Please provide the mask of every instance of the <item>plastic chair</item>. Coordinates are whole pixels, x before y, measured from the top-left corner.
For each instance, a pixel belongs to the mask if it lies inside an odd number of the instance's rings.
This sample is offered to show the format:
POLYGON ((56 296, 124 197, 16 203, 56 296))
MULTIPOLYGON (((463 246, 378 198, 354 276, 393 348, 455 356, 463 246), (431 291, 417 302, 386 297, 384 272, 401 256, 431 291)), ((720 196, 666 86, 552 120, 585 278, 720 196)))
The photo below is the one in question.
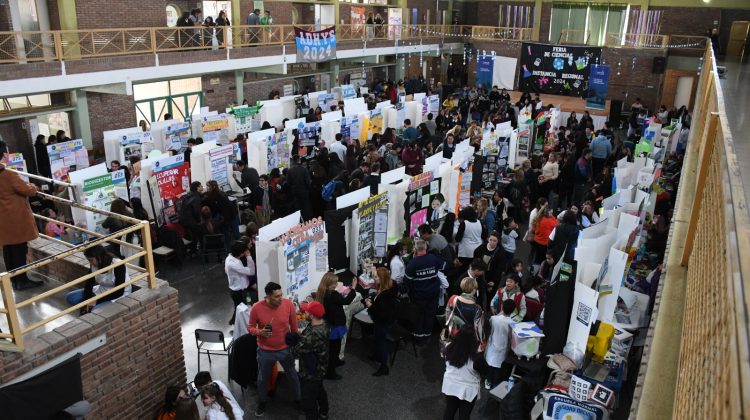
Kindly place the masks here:
POLYGON ((214 255, 216 256, 219 261, 225 257, 227 253, 225 245, 225 239, 223 234, 212 234, 210 235, 204 235, 202 241, 202 245, 201 254, 202 254, 204 263, 208 263, 208 257, 214 255))
POLYGON ((222 331, 216 330, 196 329, 195 332, 196 347, 198 351, 198 371, 201 371, 200 366, 200 360, 201 354, 205 354, 208 356, 209 364, 211 364, 211 355, 229 356, 229 352, 231 345, 231 339, 227 342, 222 331))
POLYGON ((397 308, 396 321, 389 331, 387 337, 388 342, 394 343, 395 347, 391 357, 390 365, 393 366, 397 354, 403 342, 411 341, 412 346, 415 357, 418 357, 415 343, 413 339, 413 334, 420 319, 421 315, 418 307, 410 302, 400 302, 397 308))

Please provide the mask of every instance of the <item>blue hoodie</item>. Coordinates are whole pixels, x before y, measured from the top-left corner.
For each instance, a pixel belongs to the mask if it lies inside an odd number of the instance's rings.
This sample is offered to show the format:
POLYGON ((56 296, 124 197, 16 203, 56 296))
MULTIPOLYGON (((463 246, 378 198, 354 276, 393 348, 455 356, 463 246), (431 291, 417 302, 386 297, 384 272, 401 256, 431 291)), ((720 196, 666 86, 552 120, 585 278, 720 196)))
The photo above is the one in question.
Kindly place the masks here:
POLYGON ((612 146, 608 138, 602 135, 598 135, 591 143, 590 148, 592 152, 592 157, 596 159, 604 159, 608 158, 612 151, 612 146))

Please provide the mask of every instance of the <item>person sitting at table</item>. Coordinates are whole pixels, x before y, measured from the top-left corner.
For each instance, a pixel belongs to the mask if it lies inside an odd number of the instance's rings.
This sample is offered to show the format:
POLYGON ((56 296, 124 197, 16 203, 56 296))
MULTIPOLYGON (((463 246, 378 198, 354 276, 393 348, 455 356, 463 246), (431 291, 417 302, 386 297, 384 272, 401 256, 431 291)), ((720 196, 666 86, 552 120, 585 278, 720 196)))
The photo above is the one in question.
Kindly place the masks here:
POLYGON ((330 272, 325 273, 319 284, 316 294, 316 300, 323 304, 325 309, 325 319, 330 329, 329 344, 329 353, 328 368, 325 378, 331 380, 338 380, 343 378, 336 373, 336 367, 341 364, 340 360, 335 356, 340 354, 341 341, 347 331, 346 324, 346 316, 343 307, 352 303, 355 297, 356 277, 353 280, 350 288, 346 287, 342 289, 344 295, 336 290, 338 282, 338 276, 330 272))
MULTIPOLYGON (((123 264, 97 275, 86 281, 84 288, 71 291, 66 296, 67 303, 72 306, 76 305, 95 296, 101 295, 130 280, 125 264, 123 264)), ((101 245, 97 245, 84 251, 84 255, 90 263, 90 272, 92 273, 121 261, 101 245)), ((80 310, 81 314, 91 312, 91 310, 116 300, 131 293, 131 285, 124 288, 102 297, 97 300, 95 304, 88 304, 80 310)))
POLYGON ((389 374, 388 361, 388 345, 387 336, 389 331, 395 320, 395 316, 397 308, 398 287, 395 287, 391 277, 391 272, 387 268, 381 267, 374 270, 375 288, 375 293, 364 299, 364 304, 374 324, 375 351, 374 360, 380 363, 379 367, 373 374, 373 376, 381 376, 389 374))

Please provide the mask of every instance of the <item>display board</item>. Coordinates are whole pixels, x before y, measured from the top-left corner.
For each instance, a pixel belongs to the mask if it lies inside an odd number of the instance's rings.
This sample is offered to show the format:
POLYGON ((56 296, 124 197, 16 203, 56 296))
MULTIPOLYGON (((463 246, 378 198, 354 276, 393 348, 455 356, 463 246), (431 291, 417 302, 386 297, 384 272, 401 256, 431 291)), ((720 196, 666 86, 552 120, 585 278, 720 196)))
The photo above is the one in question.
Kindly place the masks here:
POLYGON ((383 132, 383 117, 381 109, 372 109, 370 113, 368 121, 368 139, 372 137, 375 133, 379 134, 383 132))
POLYGON ((297 128, 297 137, 299 141, 298 145, 299 149, 299 156, 310 158, 313 156, 313 148, 317 146, 320 140, 321 126, 320 122, 306 123, 303 128, 297 128))
POLYGON ((229 114, 223 113, 218 115, 204 116, 201 119, 201 136, 204 142, 214 141, 218 144, 223 145, 229 143, 231 139, 230 134, 230 127, 229 114))
POLYGON ((604 110, 606 107, 606 101, 608 94, 609 70, 609 66, 592 64, 590 71, 589 86, 589 90, 586 99, 586 108, 600 110, 604 110))
POLYGON ((187 142, 190 137, 190 123, 186 122, 177 122, 167 126, 165 132, 165 139, 164 144, 166 150, 174 150, 180 153, 186 152, 188 146, 187 142))
POLYGON ((591 65, 600 63, 601 48, 586 46, 567 46, 533 43, 523 43, 521 54, 521 67, 519 71, 519 90, 526 92, 533 92, 580 97, 586 98, 588 91, 588 85, 591 65))
POLYGON ((247 106, 235 107, 229 112, 235 116, 235 132, 238 134, 242 134, 260 130, 261 122, 258 114, 262 105, 259 104, 255 106, 247 106))
POLYGON ((388 39, 391 40, 400 40, 403 21, 402 12, 402 8, 388 8, 388 39))
POLYGON ((154 143, 150 131, 137 130, 130 133, 124 134, 120 137, 119 142, 120 148, 119 159, 122 164, 130 161, 130 158, 134 156, 140 159, 142 159, 150 153, 154 148, 154 143))
POLYGON ((277 168, 282 169, 290 167, 291 151, 291 146, 287 134, 282 132, 283 133, 276 133, 268 136, 266 141, 267 151, 267 168, 277 168))
POLYGON ((232 166, 230 160, 234 153, 235 148, 233 144, 229 144, 214 148, 209 151, 210 170, 210 174, 211 179, 216 181, 221 189, 226 192, 231 190, 229 179, 231 178, 231 170, 232 166))
POLYGON ((343 100, 352 99, 357 97, 356 89, 354 85, 349 84, 347 85, 341 85, 341 99, 343 100))
POLYGON ((366 260, 372 261, 375 257, 380 258, 384 257, 386 252, 388 216, 388 200, 387 193, 383 192, 359 203, 357 213, 358 223, 353 223, 358 228, 357 243, 357 258, 361 267, 366 267, 361 263, 366 260))
POLYGON ((50 162, 50 166, 53 179, 67 182, 69 179, 68 173, 85 168, 89 167, 88 153, 83 143, 83 139, 76 139, 53 144, 47 146, 47 150, 50 162))
POLYGON ((178 154, 173 156, 166 156, 155 161, 152 166, 154 175, 153 177, 156 184, 156 190, 150 185, 151 192, 155 195, 154 200, 159 202, 158 206, 155 210, 157 222, 161 221, 160 225, 165 221, 177 222, 177 216, 176 205, 179 198, 189 190, 190 181, 190 167, 188 163, 184 161, 184 154, 178 154), (161 212, 157 211, 161 208, 161 212))
MULTIPOLYGON (((10 153, 8 162, 5 166, 9 168, 21 172, 28 172, 27 169, 25 160, 22 153, 10 153)), ((28 177, 24 175, 20 175, 22 179, 27 182, 29 181, 28 177)))
POLYGON ((427 222, 428 210, 431 204, 432 197, 441 192, 441 178, 434 178, 433 172, 426 172, 410 178, 406 194, 406 201, 404 202, 406 219, 405 219, 407 231, 412 237, 419 225, 427 222))
MULTIPOLYGON (((118 198, 128 201, 128 192, 126 183, 124 169, 88 178, 83 180, 83 189, 84 204, 101 210, 110 211, 112 201, 118 198)), ((104 214, 91 211, 85 211, 87 229, 103 235, 111 233, 102 226, 106 218, 104 214)))

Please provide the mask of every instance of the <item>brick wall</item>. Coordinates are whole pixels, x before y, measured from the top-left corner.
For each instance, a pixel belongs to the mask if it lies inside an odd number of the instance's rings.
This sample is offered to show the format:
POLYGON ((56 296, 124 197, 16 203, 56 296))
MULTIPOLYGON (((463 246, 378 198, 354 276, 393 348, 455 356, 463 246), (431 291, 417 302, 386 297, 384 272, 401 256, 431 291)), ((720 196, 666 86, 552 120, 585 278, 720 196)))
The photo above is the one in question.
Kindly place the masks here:
POLYGON ((541 15, 541 19, 539 41, 542 42, 548 42, 551 25, 552 3, 543 3, 542 8, 541 15))
POLYGON ((61 28, 59 12, 58 4, 57 0, 47 0, 47 4, 50 27, 51 30, 60 30, 61 28))
POLYGON ((0 32, 5 31, 12 31, 12 22, 9 3, 7 2, 0 2, 0 32))
POLYGON ((268 100, 269 93, 273 90, 277 90, 283 94, 283 86, 285 85, 294 83, 294 78, 290 77, 291 78, 274 79, 270 80, 256 81, 245 83, 243 87, 244 94, 244 98, 248 100, 249 103, 254 103, 260 100, 268 100))
MULTIPOLYGON (((273 19, 274 24, 280 25, 283 24, 287 25, 292 24, 293 9, 297 12, 298 20, 298 24, 309 23, 314 23, 314 12, 308 8, 314 6, 311 4, 300 4, 282 1, 264 1, 264 7, 261 11, 261 17, 265 10, 269 10, 273 19)), ((252 6, 252 2, 243 2, 249 4, 246 6, 243 5, 244 14, 242 15, 246 17, 250 13, 252 6), (244 7, 247 7, 246 11, 244 7)))
MULTIPOLYGON (((88 267, 88 263, 82 252, 75 254, 53 262, 35 270, 36 271, 48 277, 53 278, 63 283, 66 283, 83 276, 89 273, 88 267)), ((28 261, 38 261, 51 255, 56 255, 69 249, 67 246, 50 241, 40 237, 28 243, 28 261)))
MULTIPOLYGON (((734 9, 723 9, 721 14, 720 29, 720 54, 725 54, 729 39, 732 23, 735 21, 750 21, 750 10, 734 9)), ((750 50, 750 36, 746 41, 745 54, 747 54, 750 50)))
POLYGON ((104 156, 103 141, 103 131, 115 130, 129 127, 133 127, 137 125, 135 110, 135 104, 132 96, 88 92, 87 96, 93 148, 96 156, 104 156))
POLYGON ((706 32, 719 25, 714 25, 714 21, 721 21, 721 9, 715 8, 696 7, 692 8, 688 7, 653 7, 652 10, 663 10, 661 21, 661 34, 670 35, 706 35, 706 32))
POLYGON ((142 0, 138 2, 113 1, 103 2, 99 0, 76 0, 76 8, 78 29, 84 29, 126 28, 159 27, 166 26, 166 1, 161 0, 142 0))
POLYGON ((168 385, 185 385, 186 377, 177 290, 170 287, 166 282, 160 281, 159 289, 142 289, 101 308, 94 313, 85 315, 39 336, 26 339, 23 353, 0 352, 0 383, 5 383, 34 368, 40 366, 102 334, 106 335, 106 344, 81 357, 81 374, 84 397, 92 404, 92 411, 87 418, 98 419, 152 419, 163 402, 164 391, 168 385))
POLYGON ((236 102, 236 94, 235 96, 236 87, 234 73, 222 73, 218 74, 211 74, 202 76, 203 102, 203 106, 208 106, 210 110, 223 111, 229 105, 236 102), (218 80, 218 84, 211 84, 218 80))
POLYGON ((654 57, 665 57, 665 52, 660 50, 619 48, 602 48, 602 62, 610 66, 609 97, 613 99, 621 100, 628 104, 632 103, 636 97, 640 97, 643 104, 652 110, 657 109, 660 102, 662 75, 651 72, 654 57), (621 63, 619 76, 617 75, 618 67, 618 62, 621 63), (633 69, 633 57, 637 59, 633 69), (627 99, 624 97, 627 92, 627 99))
POLYGON ((26 162, 27 168, 31 171, 35 171, 36 167, 33 143, 28 130, 28 123, 22 119, 13 120, 0 122, 0 139, 6 142, 11 153, 22 153, 26 162))

